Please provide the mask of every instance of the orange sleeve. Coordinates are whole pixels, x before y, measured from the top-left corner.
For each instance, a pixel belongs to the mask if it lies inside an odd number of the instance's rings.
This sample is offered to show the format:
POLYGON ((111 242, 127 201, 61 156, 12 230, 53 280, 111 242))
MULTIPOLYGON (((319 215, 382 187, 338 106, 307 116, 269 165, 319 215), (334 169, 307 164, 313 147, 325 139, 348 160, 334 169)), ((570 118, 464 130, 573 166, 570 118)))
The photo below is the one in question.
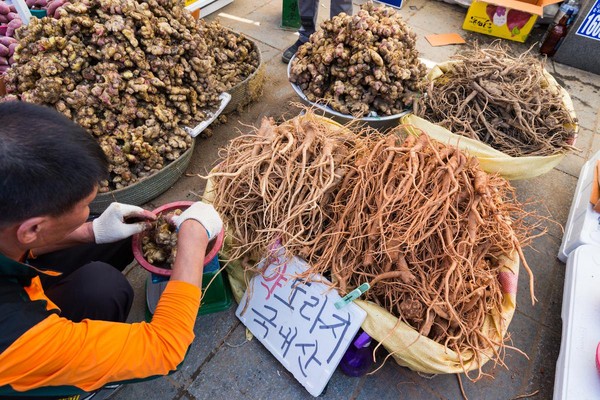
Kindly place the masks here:
POLYGON ((167 374, 180 364, 194 338, 193 329, 200 302, 200 288, 185 282, 171 281, 167 285, 159 301, 152 321, 129 324, 91 320, 75 323, 53 314, 29 330, 0 355, 0 386, 8 384, 18 391, 24 391, 39 387, 63 385, 75 386, 87 391, 96 389, 110 382, 167 374))

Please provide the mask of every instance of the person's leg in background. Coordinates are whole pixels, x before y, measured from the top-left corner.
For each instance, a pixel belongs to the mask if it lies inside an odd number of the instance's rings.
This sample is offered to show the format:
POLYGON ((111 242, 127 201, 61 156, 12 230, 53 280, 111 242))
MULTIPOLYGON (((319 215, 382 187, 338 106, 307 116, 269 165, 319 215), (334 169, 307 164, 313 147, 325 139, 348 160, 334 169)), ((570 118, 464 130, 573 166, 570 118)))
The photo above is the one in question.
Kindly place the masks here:
POLYGON ((299 0, 298 2, 300 19, 301 21, 301 26, 298 31, 299 35, 299 40, 302 44, 308 42, 310 35, 315 32, 318 14, 319 0, 299 0))
POLYGON ((298 4, 301 26, 298 31, 299 37, 295 43, 285 50, 282 56, 282 61, 287 64, 301 45, 307 42, 311 34, 315 32, 316 23, 318 12, 319 0, 298 0, 298 4))
MULTIPOLYGON (((299 35, 299 39, 291 46, 285 50, 282 56, 282 61, 287 64, 297 51, 300 46, 308 41, 311 34, 315 32, 317 23, 319 2, 318 0, 299 0, 298 3, 301 26, 298 31, 299 35)), ((351 16, 353 13, 353 6, 351 0, 331 0, 330 9, 330 19, 343 12, 351 16)))
POLYGON ((28 261, 32 266, 56 270, 64 274, 56 277, 42 275, 41 280, 46 294, 61 310, 61 316, 77 322, 87 318, 108 321, 125 322, 129 313, 133 299, 133 290, 126 278, 121 272, 133 259, 130 238, 119 242, 99 245, 95 244, 85 244, 47 254, 41 255, 28 261))
POLYGON ((343 12, 349 15, 353 15, 353 5, 351 0, 331 0, 330 11, 330 17, 331 19, 337 15, 343 12))

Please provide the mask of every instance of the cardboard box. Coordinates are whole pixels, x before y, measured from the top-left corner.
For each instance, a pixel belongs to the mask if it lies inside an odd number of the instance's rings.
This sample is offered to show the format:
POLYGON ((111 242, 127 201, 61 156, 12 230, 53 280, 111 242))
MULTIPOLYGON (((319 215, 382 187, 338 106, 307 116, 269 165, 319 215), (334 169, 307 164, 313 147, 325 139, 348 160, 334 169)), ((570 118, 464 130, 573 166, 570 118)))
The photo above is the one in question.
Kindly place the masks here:
POLYGON ((469 8, 463 24, 463 29, 520 42, 525 42, 538 17, 543 15, 543 7, 547 5, 560 2, 562 0, 495 0, 487 2, 474 0, 471 4, 469 8))

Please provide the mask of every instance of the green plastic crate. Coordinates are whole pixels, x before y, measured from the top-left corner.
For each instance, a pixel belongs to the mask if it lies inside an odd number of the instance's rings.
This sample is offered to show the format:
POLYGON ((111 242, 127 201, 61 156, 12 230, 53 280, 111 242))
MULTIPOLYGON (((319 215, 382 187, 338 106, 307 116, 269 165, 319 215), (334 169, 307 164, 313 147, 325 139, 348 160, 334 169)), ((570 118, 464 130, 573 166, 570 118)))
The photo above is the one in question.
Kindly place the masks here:
MULTIPOLYGON (((203 297, 199 310, 198 315, 203 315, 227 310, 232 305, 232 295, 224 271, 212 271, 203 273, 202 286, 203 297)), ((158 283, 153 282, 153 278, 152 274, 148 273, 148 277, 146 281, 146 321, 150 321, 154 312, 159 299, 169 280, 162 280, 158 283)))

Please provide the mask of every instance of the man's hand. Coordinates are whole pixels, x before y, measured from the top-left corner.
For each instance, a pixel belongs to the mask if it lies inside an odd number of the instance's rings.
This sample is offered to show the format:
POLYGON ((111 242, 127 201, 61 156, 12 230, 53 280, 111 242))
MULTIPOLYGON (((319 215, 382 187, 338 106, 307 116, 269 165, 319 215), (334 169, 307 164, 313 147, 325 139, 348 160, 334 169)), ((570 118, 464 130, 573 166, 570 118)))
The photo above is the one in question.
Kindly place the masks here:
POLYGON ((149 211, 136 206, 114 202, 98 217, 92 223, 94 236, 96 244, 111 243, 124 239, 150 228, 150 221, 156 220, 156 215, 149 211), (131 223, 127 223, 125 219, 133 219, 133 218, 142 220, 142 222, 131 223))
POLYGON ((178 229, 185 220, 192 219, 198 221, 206 230, 208 235, 208 239, 211 240, 217 236, 223 228, 223 223, 220 217, 212 205, 201 202, 195 202, 181 214, 179 216, 175 216, 171 219, 178 229))

